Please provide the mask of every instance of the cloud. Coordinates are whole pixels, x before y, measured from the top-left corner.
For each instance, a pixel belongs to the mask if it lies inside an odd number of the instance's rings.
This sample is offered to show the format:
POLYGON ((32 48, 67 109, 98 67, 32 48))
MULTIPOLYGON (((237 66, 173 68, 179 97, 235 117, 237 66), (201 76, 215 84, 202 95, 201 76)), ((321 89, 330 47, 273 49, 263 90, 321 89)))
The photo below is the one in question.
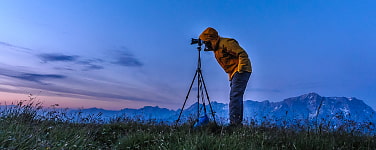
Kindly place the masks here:
POLYGON ((16 71, 14 71, 6 69, 0 68, 0 75, 2 75, 8 77, 24 80, 34 82, 45 85, 47 84, 42 81, 45 81, 51 79, 63 79, 67 77, 63 75, 53 74, 44 74, 28 73, 16 71))
POLYGON ((63 93, 62 96, 81 98, 82 98, 86 96, 92 97, 96 99, 104 100, 104 101, 109 98, 112 99, 118 99, 134 101, 152 102, 156 102, 161 101, 151 98, 145 98, 128 95, 115 94, 111 93, 103 92, 97 92, 85 90, 75 89, 59 87, 53 86, 51 86, 47 88, 45 87, 40 87, 41 89, 56 92, 63 93))
POLYGON ((32 49, 23 47, 21 46, 14 45, 9 43, 0 41, 0 45, 2 45, 8 47, 13 48, 19 51, 26 52, 34 51, 32 49))
POLYGON ((82 98, 86 99, 90 97, 90 99, 95 99, 105 101, 111 101, 111 99, 115 99, 133 101, 138 102, 136 101, 145 102, 160 102, 163 100, 161 99, 146 98, 127 95, 116 94, 104 92, 100 92, 85 90, 80 89, 68 88, 56 85, 50 84, 42 84, 34 85, 36 84, 18 83, 4 83, 1 85, 5 85, 17 87, 19 88, 11 89, 0 87, 0 91, 6 92, 17 93, 25 93, 25 91, 19 89, 22 89, 22 87, 35 89, 39 91, 43 91, 44 94, 51 94, 60 96, 65 97, 78 98, 82 98))
MULTIPOLYGON (((38 58, 44 63, 49 63, 51 64, 55 62, 60 62, 67 63, 69 64, 57 64, 62 66, 53 66, 54 69, 61 70, 75 71, 79 70, 84 71, 98 70, 105 69, 105 64, 107 63, 125 67, 140 67, 144 65, 140 60, 133 55, 130 51, 123 47, 122 46, 119 50, 111 51, 114 52, 110 59, 106 60, 95 58, 86 58, 81 56, 75 55, 69 55, 61 53, 47 53, 31 54, 38 58), (79 68, 72 68, 72 66, 77 67, 79 68)), ((28 48, 23 47, 0 41, 0 45, 12 48, 19 51, 30 53, 35 50, 28 48)))
POLYGON ((66 78, 66 76, 54 74, 39 74, 27 73, 23 73, 19 75, 8 76, 11 77, 17 78, 23 80, 32 81, 40 83, 42 83, 43 80, 54 79, 62 79, 66 78))
POLYGON ((115 51, 116 55, 115 56, 115 61, 112 62, 112 64, 121 65, 119 66, 134 67, 139 67, 143 66, 143 63, 134 56, 134 55, 124 48, 122 48, 122 50, 115 51))
MULTIPOLYGON (((104 62, 104 61, 100 59, 83 59, 83 57, 75 55, 69 55, 58 53, 41 53, 37 54, 33 54, 31 55, 35 56, 40 59, 43 63, 60 62, 64 62, 68 63, 79 64, 79 67, 83 67, 80 69, 75 69, 70 67, 64 66, 58 66, 52 67, 58 70, 68 70, 72 71, 79 70, 85 71, 96 70, 104 69, 103 65, 100 64, 104 62)), ((36 51, 29 48, 27 48, 20 46, 15 45, 0 41, 0 45, 8 47, 20 51, 30 53, 30 51, 36 51)))
MULTIPOLYGON (((101 59, 82 59, 83 57, 75 55, 69 55, 54 53, 41 53, 43 54, 38 54, 37 57, 41 59, 44 63, 57 62, 64 62, 76 64, 81 68, 80 70, 84 71, 97 70, 104 69, 104 66, 100 64, 104 63, 105 62, 101 59)), ((55 69, 60 70, 67 70, 74 71, 77 69, 73 69, 69 67, 54 67, 55 69)))
POLYGON ((77 71, 75 69, 66 67, 54 67, 55 70, 62 70, 73 71, 77 71))
MULTIPOLYGON (((83 57, 85 56, 67 54, 63 52, 51 53, 46 53, 10 44, 4 42, 0 42, 0 46, 8 47, 12 49, 24 52, 28 50, 28 53, 37 58, 38 61, 44 65, 37 66, 44 68, 49 67, 55 70, 71 71, 67 74, 55 73, 43 73, 31 71, 30 72, 27 66, 16 67, 12 65, 8 66, 0 66, 0 77, 4 78, 0 82, 1 85, 9 85, 17 88, 9 88, 8 91, 17 93, 22 92, 20 89, 27 88, 42 90, 49 93, 60 94, 70 97, 76 97, 97 99, 104 100, 116 99, 121 100, 151 102, 161 102, 166 98, 157 94, 151 92, 152 98, 148 98, 143 94, 136 94, 139 93, 147 93, 148 91, 141 89, 136 89, 133 87, 121 86, 123 90, 128 92, 115 93, 110 90, 104 91, 99 91, 95 88, 88 87, 87 89, 79 88, 77 87, 83 87, 86 85, 95 85, 96 83, 88 82, 73 77, 68 77, 71 73, 75 74, 79 71, 104 70, 106 65, 116 65, 124 67, 140 67, 144 64, 129 51, 123 49, 111 51, 110 56, 104 59, 83 57), (80 85, 76 87, 75 85, 80 85)), ((0 89, 2 92, 6 89, 0 89)))
MULTIPOLYGON (((113 51, 114 53, 111 59, 106 61, 102 59, 95 58, 89 59, 85 59, 84 60, 82 56, 73 55, 69 55, 53 53, 48 53, 38 54, 37 57, 41 59, 44 63, 55 62, 68 62, 72 63, 77 64, 82 67, 81 70, 83 71, 100 70, 105 68, 103 64, 108 63, 126 67, 140 67, 144 64, 131 53, 123 48, 122 50, 113 51)), ((68 67, 55 67, 60 69, 65 68, 70 68, 68 67)), ((73 69, 64 69, 67 70, 75 70, 73 69)))
POLYGON ((83 70, 82 68, 83 71, 98 70, 104 69, 104 66, 103 65, 99 65, 99 64, 103 64, 105 61, 101 59, 90 59, 86 60, 81 60, 76 63, 79 64, 80 64, 84 66, 83 70))
POLYGON ((52 53, 46 53, 44 54, 39 54, 38 56, 42 61, 47 63, 48 62, 55 62, 59 61, 68 62, 73 62, 78 60, 79 56, 72 55, 68 55, 52 53))
POLYGON ((83 70, 83 71, 98 70, 104 69, 104 67, 99 65, 91 64, 87 65, 83 70))
POLYGON ((0 45, 2 45, 10 47, 15 47, 13 45, 5 42, 0 41, 0 45))
MULTIPOLYGON (((25 71, 17 71, 13 69, 8 69, 0 66, 0 77, 3 76, 8 77, 10 80, 6 82, 0 82, 1 85, 7 85, 17 87, 13 89, 3 88, 0 87, 0 91, 3 91, 17 93, 22 93, 21 89, 24 87, 26 88, 30 88, 34 89, 41 90, 48 93, 57 94, 67 97, 82 98, 86 98, 90 97, 93 99, 97 99, 105 101, 110 101, 110 99, 116 99, 132 101, 155 102, 160 102, 164 98, 156 96, 153 98, 144 98, 143 95, 135 94, 136 95, 123 94, 125 93, 118 94, 106 92, 94 91, 83 89, 74 88, 74 84, 70 84, 72 87, 65 87, 54 82, 46 83, 46 81, 55 80, 60 80, 66 83, 71 83, 76 82, 64 75, 54 74, 48 74, 28 73, 25 71), (16 80, 11 79, 17 79, 27 81, 31 82, 20 82, 16 80)), ((130 87, 128 90, 133 90, 133 93, 140 92, 146 92, 144 91, 135 91, 130 87)), ((128 88, 124 88, 125 92, 128 88)), ((79 84, 85 84, 84 82, 79 84)))
POLYGON ((124 57, 120 58, 116 61, 112 63, 115 64, 123 66, 134 67, 139 67, 144 65, 141 62, 134 58, 130 57, 124 57))

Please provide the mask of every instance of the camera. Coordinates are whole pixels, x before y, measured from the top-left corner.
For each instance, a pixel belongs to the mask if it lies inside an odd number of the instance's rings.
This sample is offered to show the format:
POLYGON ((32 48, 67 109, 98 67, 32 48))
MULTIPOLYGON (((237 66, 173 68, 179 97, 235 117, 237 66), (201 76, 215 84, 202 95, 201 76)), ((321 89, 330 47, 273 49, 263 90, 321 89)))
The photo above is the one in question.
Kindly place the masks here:
POLYGON ((191 45, 196 44, 198 44, 200 47, 202 44, 202 43, 201 39, 197 39, 193 38, 191 40, 191 45))
POLYGON ((200 46, 201 48, 202 44, 206 44, 205 45, 204 51, 212 51, 211 44, 211 42, 209 41, 203 41, 200 39, 191 38, 191 45, 196 44, 198 44, 199 48, 200 46))

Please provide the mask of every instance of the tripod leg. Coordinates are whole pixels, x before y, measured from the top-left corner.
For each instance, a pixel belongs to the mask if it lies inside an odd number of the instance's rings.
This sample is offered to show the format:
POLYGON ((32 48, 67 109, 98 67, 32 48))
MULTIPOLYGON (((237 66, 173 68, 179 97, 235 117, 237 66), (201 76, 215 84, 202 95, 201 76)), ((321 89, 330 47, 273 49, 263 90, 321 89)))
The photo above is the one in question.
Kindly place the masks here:
POLYGON ((198 72, 197 70, 190 85, 190 87, 187 94, 183 105, 178 118, 176 121, 176 126, 180 120, 181 116, 185 106, 191 90, 195 80, 198 74, 198 72))
POLYGON ((200 71, 201 70, 197 69, 198 76, 197 89, 198 87, 197 92, 197 105, 198 103, 197 110, 197 118, 196 122, 200 121, 199 120, 200 114, 200 87, 201 83, 200 79, 201 79, 200 75, 200 71))
POLYGON ((201 72, 200 73, 199 77, 201 77, 202 84, 204 85, 205 95, 206 93, 207 98, 210 108, 213 119, 215 124, 217 124, 215 118, 215 112, 213 110, 209 97, 205 82, 204 83, 204 79, 201 72))
POLYGON ((199 87, 199 91, 201 94, 201 101, 203 105, 204 113, 205 114, 207 114, 205 101, 204 94, 203 85, 200 74, 199 75, 199 83, 200 81, 199 87))

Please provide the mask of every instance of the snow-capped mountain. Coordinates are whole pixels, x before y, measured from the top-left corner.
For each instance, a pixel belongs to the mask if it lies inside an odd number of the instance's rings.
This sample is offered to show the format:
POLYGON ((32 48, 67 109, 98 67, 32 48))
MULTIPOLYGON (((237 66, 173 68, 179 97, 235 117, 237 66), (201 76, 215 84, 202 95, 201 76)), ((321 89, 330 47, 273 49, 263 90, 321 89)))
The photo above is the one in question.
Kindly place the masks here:
MULTIPOLYGON (((291 97, 279 102, 273 102, 265 101, 259 102, 250 100, 244 101, 244 116, 245 122, 261 123, 266 122, 278 124, 301 123, 329 123, 334 126, 340 124, 345 121, 358 122, 371 122, 376 123, 375 111, 361 100, 355 98, 337 97, 323 97, 315 93, 309 93, 296 97, 291 97)), ((100 109, 84 109, 79 111, 86 113, 94 113, 101 112, 102 117, 126 117, 131 119, 144 120, 149 120, 169 122, 173 122, 177 120, 181 109, 175 110, 170 110, 165 108, 147 106, 140 109, 124 109, 120 111, 111 111, 100 109)), ((216 122, 227 124, 228 120, 228 104, 226 104, 215 102, 211 102, 212 109, 215 115, 216 122)), ((188 120, 196 119, 197 117, 198 107, 196 103, 183 110, 180 121, 184 122, 188 120)), ((211 110, 208 104, 206 104, 206 111, 208 116, 212 118, 211 110)), ((200 106, 200 117, 205 113, 201 103, 200 106)))
POLYGON ((369 106, 362 101, 355 98, 337 97, 323 97, 315 93, 309 93, 301 96, 289 98, 284 100, 280 102, 276 102, 262 101, 264 102, 246 101, 245 104, 245 117, 251 119, 258 121, 262 121, 263 118, 265 118, 275 122, 282 121, 296 122, 297 121, 304 121, 320 123, 327 123, 329 122, 333 125, 337 125, 343 123, 344 121, 361 122, 376 122, 375 111, 369 106))

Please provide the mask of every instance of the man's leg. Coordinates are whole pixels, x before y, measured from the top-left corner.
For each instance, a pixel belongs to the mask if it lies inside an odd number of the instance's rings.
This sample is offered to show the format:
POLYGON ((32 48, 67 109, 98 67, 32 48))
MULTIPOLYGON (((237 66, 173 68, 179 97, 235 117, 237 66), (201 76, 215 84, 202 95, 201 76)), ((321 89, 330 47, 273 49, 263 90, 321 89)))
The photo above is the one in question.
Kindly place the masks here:
POLYGON ((251 74, 252 73, 246 72, 242 73, 235 73, 232 79, 230 84, 231 88, 230 95, 229 112, 230 118, 230 124, 233 125, 241 125, 243 117, 243 97, 247 84, 248 81, 251 74))

